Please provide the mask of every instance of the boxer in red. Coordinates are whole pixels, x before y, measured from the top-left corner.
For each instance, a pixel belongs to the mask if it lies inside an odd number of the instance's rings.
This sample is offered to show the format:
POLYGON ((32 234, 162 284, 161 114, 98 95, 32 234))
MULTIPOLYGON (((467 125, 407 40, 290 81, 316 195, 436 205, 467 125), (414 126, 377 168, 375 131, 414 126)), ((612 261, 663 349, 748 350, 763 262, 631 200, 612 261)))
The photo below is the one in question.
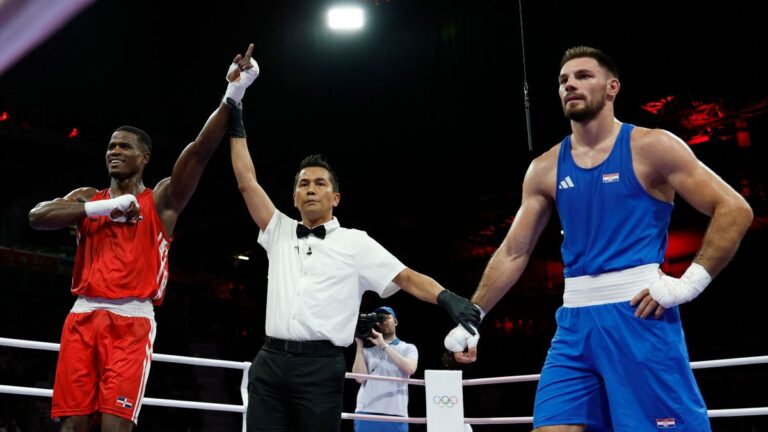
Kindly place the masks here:
POLYGON ((175 163, 171 176, 162 180, 152 189, 144 186, 142 176, 153 149, 148 133, 134 127, 124 125, 113 132, 106 151, 106 163, 110 178, 110 186, 100 191, 90 187, 76 189, 64 197, 40 203, 30 211, 29 220, 34 229, 51 230, 77 225, 77 249, 73 271, 72 292, 77 299, 64 324, 54 386, 51 417, 62 419, 62 432, 85 432, 91 428, 92 414, 101 412, 101 430, 105 432, 130 432, 137 421, 149 371, 156 328, 153 307, 162 303, 168 278, 168 253, 175 224, 197 186, 208 160, 221 141, 228 126, 232 104, 239 103, 246 89, 258 75, 258 66, 251 58, 253 44, 244 55, 237 55, 226 76, 229 82, 223 101, 206 122, 196 139, 183 150, 175 163))

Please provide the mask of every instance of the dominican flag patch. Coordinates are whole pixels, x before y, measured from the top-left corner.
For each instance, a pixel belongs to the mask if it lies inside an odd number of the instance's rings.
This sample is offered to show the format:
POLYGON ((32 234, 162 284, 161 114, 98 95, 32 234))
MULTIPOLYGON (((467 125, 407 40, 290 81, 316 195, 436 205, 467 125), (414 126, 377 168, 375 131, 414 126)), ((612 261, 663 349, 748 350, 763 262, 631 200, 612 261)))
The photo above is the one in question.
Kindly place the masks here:
POLYGON ((658 429, 671 429, 676 428, 676 423, 674 418, 659 418, 661 419, 656 419, 656 424, 658 429))
POLYGON ((619 180, 619 173, 611 173, 607 174, 603 174, 602 179, 603 183, 607 183, 618 182, 619 180))
POLYGON ((127 409, 131 409, 133 406, 133 402, 129 399, 123 396, 119 396, 116 401, 116 406, 119 406, 127 409))

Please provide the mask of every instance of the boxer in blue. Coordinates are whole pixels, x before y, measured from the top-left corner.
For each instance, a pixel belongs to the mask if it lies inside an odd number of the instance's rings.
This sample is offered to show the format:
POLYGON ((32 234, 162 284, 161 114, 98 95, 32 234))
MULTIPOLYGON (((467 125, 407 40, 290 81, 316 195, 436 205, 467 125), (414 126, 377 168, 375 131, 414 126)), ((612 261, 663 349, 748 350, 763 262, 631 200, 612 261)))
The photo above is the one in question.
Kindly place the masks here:
MULTIPOLYGON (((613 60, 600 50, 584 46, 567 49, 560 64, 559 93, 565 117, 569 119, 573 133, 532 162, 524 179, 522 203, 507 236, 489 262, 472 299, 482 314, 491 309, 520 277, 553 210, 557 209, 563 229, 562 251, 565 281, 564 304, 557 312, 558 327, 541 373, 534 410, 534 426, 537 432, 582 432, 586 431, 653 432, 673 429, 677 432, 706 432, 711 430, 704 403, 690 369, 686 345, 677 306, 696 298, 734 255, 753 217, 750 207, 739 194, 696 158, 685 142, 667 131, 627 125, 614 118, 614 101, 620 89, 619 74, 613 60), (667 232, 675 194, 712 219, 701 247, 690 266, 679 279, 665 275, 659 271, 667 244, 667 232)), ((459 326, 450 332, 444 342, 460 362, 476 361, 479 334, 473 336, 459 326)))

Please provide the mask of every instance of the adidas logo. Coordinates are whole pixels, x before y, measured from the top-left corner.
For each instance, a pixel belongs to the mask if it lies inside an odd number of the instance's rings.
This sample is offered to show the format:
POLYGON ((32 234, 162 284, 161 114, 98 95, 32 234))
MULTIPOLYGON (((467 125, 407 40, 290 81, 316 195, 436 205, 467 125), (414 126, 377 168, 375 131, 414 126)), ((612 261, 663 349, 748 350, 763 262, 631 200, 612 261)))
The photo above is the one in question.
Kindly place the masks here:
POLYGON ((558 189, 563 189, 574 188, 575 186, 570 177, 571 176, 566 176, 564 180, 561 181, 558 187, 558 189))

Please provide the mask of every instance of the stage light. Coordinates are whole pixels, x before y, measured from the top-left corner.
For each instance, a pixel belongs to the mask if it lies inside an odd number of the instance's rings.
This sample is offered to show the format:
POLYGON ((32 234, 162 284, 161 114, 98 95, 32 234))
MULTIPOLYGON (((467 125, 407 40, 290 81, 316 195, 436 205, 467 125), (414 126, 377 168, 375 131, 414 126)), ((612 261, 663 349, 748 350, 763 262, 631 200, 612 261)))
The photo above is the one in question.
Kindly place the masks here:
POLYGON ((362 9, 354 6, 338 6, 330 9, 327 14, 327 22, 330 29, 338 31, 353 31, 361 29, 364 24, 364 14, 362 9))

